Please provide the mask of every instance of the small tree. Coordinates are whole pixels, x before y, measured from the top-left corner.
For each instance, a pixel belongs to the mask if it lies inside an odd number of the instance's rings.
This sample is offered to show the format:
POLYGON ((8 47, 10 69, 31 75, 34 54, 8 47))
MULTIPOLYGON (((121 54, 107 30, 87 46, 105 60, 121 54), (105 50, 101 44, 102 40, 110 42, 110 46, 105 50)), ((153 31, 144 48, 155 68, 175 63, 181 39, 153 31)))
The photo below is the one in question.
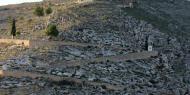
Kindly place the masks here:
POLYGON ((15 19, 12 19, 12 24, 11 33, 13 40, 16 35, 16 23, 15 19))
POLYGON ((45 11, 47 15, 51 14, 53 11, 51 7, 48 7, 45 11))
POLYGON ((34 13, 35 15, 41 17, 39 16, 44 16, 44 8, 42 7, 38 7, 40 6, 36 7, 36 10, 35 8, 34 13))
POLYGON ((50 36, 54 36, 54 37, 58 36, 59 33, 57 29, 56 25, 54 25, 50 24, 50 26, 49 24, 46 30, 46 35, 50 36))

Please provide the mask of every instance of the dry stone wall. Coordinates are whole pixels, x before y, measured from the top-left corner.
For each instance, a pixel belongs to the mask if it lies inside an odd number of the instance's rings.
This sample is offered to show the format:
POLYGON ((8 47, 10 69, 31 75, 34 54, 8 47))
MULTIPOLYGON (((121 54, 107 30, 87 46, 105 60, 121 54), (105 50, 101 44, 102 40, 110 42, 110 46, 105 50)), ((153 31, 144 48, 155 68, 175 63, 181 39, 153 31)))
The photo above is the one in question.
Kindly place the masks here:
POLYGON ((30 41, 29 40, 25 40, 13 39, 0 39, 0 43, 8 43, 9 44, 14 43, 12 44, 22 45, 28 47, 30 46, 30 41))

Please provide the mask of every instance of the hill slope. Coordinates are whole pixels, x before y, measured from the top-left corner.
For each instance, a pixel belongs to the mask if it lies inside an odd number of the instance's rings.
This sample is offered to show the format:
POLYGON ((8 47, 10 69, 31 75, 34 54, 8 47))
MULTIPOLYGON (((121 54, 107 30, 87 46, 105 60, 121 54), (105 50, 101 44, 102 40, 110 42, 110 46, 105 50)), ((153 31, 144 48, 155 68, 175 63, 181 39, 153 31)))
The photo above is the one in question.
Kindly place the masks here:
MULTIPOLYGON (((61 5, 51 1, 54 12, 51 15, 38 18, 32 14, 33 9, 38 5, 32 3, 20 8, 16 5, 11 10, 11 7, 7 6, 0 10, 0 13, 5 15, 1 17, 0 21, 2 21, 0 25, 1 28, 2 37, 8 36, 8 26, 5 30, 3 24, 6 26, 6 18, 10 15, 9 11, 17 17, 17 27, 21 34, 18 38, 31 39, 44 40, 49 41, 54 40, 59 41, 60 44, 56 46, 47 46, 29 49, 21 50, 22 54, 18 57, 14 57, 3 62, 3 66, 8 66, 10 70, 16 70, 37 74, 52 75, 66 78, 66 80, 59 82, 55 82, 42 77, 34 79, 28 78, 21 78, 5 77, 0 80, 0 90, 4 95, 8 94, 13 95, 29 94, 44 95, 57 95, 68 94, 85 95, 83 94, 92 95, 96 94, 101 95, 172 95, 189 94, 189 76, 189 59, 190 43, 188 29, 189 27, 188 12, 184 12, 189 9, 189 3, 186 1, 179 2, 178 0, 171 1, 159 0, 154 1, 144 0, 138 1, 138 5, 132 9, 119 7, 122 3, 113 1, 99 0, 89 3, 81 4, 68 2, 63 0, 61 5), (56 24, 60 33, 58 37, 54 38, 48 40, 46 35, 44 34, 44 30, 47 23, 56 24), (146 53, 148 46, 149 45, 153 46, 153 52, 146 53), (153 57, 146 54, 157 52, 153 57), (123 87, 124 89, 117 91, 117 87, 123 87), (26 22, 32 19, 32 23, 26 22), (125 59, 135 59, 133 60, 123 60, 125 59), (110 87, 106 85, 106 84, 112 85, 110 87), (183 15, 183 19, 179 18, 183 15), (64 45, 60 43, 68 43, 64 45), (27 8, 28 5, 32 8, 27 8), (112 90, 108 89, 112 87, 112 90)), ((45 6, 48 3, 39 3, 45 6)))

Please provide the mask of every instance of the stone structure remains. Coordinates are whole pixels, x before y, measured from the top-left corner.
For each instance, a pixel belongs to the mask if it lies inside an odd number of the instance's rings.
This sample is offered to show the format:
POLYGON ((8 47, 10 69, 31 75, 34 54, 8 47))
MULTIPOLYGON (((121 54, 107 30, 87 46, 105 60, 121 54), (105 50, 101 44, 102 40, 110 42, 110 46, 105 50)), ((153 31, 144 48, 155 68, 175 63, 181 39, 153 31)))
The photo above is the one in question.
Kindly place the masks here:
POLYGON ((54 42, 56 41, 52 42, 45 41, 33 40, 28 40, 14 39, 0 39, 0 43, 12 44, 19 45, 29 48, 35 48, 39 46, 45 46, 52 45, 56 45, 59 43, 54 42))
POLYGON ((22 45, 26 47, 29 47, 30 45, 30 41, 29 40, 25 40, 13 39, 0 39, 0 43, 9 43, 7 44, 12 43, 18 45, 22 45))
POLYGON ((149 51, 153 51, 153 43, 152 38, 153 37, 149 36, 147 38, 147 50, 149 51))

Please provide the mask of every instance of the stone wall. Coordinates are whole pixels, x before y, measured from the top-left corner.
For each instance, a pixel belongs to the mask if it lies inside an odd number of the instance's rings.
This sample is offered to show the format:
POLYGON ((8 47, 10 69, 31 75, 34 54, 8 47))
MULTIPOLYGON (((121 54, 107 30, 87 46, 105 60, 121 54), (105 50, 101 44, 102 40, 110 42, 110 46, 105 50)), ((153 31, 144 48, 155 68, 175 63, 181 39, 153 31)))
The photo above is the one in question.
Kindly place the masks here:
POLYGON ((29 40, 25 40, 15 39, 0 39, 0 43, 5 43, 9 44, 14 43, 12 44, 22 45, 28 47, 30 46, 30 41, 29 40))
POLYGON ((13 44, 20 45, 30 48, 35 48, 45 46, 53 46, 54 44, 54 46, 58 44, 58 42, 51 41, 53 42, 45 41, 31 40, 27 40, 13 39, 0 39, 0 43, 13 44))
POLYGON ((68 45, 81 46, 85 46, 92 45, 93 47, 93 44, 85 44, 73 42, 67 42, 53 41, 47 41, 33 40, 27 40, 13 39, 0 39, 0 43, 13 44, 20 45, 30 48, 36 48, 46 46, 51 46, 64 45, 68 45))

